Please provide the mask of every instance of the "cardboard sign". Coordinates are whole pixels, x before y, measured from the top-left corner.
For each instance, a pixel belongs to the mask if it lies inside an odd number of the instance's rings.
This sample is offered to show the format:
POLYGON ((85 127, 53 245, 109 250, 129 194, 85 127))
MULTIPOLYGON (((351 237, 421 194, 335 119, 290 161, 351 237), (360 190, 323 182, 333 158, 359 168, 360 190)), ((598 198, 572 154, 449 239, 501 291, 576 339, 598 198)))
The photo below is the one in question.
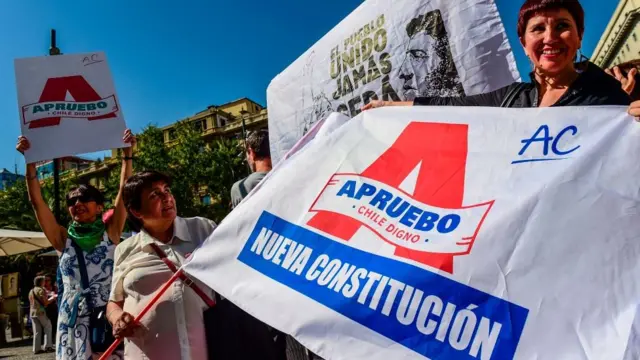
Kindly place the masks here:
POLYGON ((15 59, 15 68, 22 135, 28 138, 32 147, 24 154, 28 163, 32 162, 126 146, 121 139, 126 127, 106 58, 103 52, 93 53, 65 55, 19 59, 15 59))

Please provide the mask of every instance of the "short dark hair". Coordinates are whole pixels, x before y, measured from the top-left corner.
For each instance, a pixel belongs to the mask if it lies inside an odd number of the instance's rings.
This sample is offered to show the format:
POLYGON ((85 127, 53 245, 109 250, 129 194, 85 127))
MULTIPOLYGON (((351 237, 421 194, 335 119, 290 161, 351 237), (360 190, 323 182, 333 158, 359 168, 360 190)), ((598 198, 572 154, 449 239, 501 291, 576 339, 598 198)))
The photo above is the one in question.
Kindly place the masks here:
POLYGON ((255 158, 258 160, 268 158, 270 158, 270 154, 269 135, 268 130, 262 129, 263 130, 252 131, 247 137, 246 142, 247 150, 250 149, 255 153, 255 158))
POLYGON ((83 184, 73 187, 66 195, 66 199, 67 201, 76 194, 82 195, 86 195, 88 196, 99 205, 104 205, 104 195, 98 189, 91 185, 87 184, 83 184))
POLYGON ((405 30, 409 38, 413 38, 415 35, 420 33, 424 31, 433 37, 441 37, 446 33, 444 25, 440 11, 436 9, 428 12, 426 14, 420 15, 412 19, 407 25, 405 30))
POLYGON ((524 35, 528 21, 537 14, 544 11, 563 9, 567 10, 572 16, 576 24, 579 35, 581 38, 584 33, 584 12, 583 8, 578 0, 526 0, 520 9, 517 26, 518 37, 522 38, 524 35))
POLYGON ((142 194, 144 190, 150 188, 153 183, 161 181, 171 186, 171 179, 168 175, 155 171, 143 171, 130 176, 125 183, 123 191, 123 201, 128 214, 128 218, 131 228, 135 231, 140 231, 142 227, 142 222, 132 214, 131 209, 138 211, 142 208, 142 194))

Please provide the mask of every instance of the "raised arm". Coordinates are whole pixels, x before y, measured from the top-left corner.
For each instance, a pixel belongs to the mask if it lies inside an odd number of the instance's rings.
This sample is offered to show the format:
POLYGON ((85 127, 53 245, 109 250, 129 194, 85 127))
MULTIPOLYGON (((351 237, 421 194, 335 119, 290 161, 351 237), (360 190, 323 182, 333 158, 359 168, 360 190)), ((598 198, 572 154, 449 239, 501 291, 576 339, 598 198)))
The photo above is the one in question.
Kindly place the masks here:
MULTIPOLYGON (((66 228, 59 225, 54 215, 48 205, 42 197, 40 185, 37 175, 36 167, 34 163, 30 163, 26 165, 26 180, 29 199, 36 216, 38 222, 47 239, 56 250, 62 252, 64 249, 67 236, 66 228)), ((16 149, 22 153, 30 148, 30 143, 26 137, 20 135, 16 149)))
POLYGON ((115 207, 113 215, 106 226, 107 233, 110 239, 114 244, 118 244, 127 218, 127 212, 124 205, 122 194, 126 180, 132 175, 132 164, 133 148, 136 143, 136 139, 129 129, 127 129, 122 140, 132 146, 123 149, 122 167, 120 177, 119 190, 115 200, 115 207))

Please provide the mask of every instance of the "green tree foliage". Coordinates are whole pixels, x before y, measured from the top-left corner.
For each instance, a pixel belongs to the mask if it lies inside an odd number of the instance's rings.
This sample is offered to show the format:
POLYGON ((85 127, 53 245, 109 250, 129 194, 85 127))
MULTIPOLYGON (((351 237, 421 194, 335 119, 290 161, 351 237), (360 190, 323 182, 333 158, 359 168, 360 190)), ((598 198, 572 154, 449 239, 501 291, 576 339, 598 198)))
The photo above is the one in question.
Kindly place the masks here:
POLYGON ((12 187, 0 192, 0 228, 34 231, 40 231, 38 224, 29 201, 26 189, 26 181, 20 180, 12 187))
MULTIPOLYGON (((176 201, 179 215, 184 217, 201 216, 219 222, 230 212, 230 188, 234 182, 248 175, 243 148, 239 141, 231 139, 218 139, 206 144, 198 129, 193 128, 190 123, 181 122, 176 125, 174 139, 170 144, 165 144, 162 130, 156 126, 150 125, 137 135, 138 143, 135 154, 134 171, 155 170, 165 173, 173 179, 172 191, 176 201), (205 205, 202 200, 209 196, 211 205, 205 205)), ((25 181, 21 181, 12 187, 0 192, 0 228, 40 231, 28 198, 25 181)), ((118 160, 103 185, 107 209, 111 206, 119 190, 121 164, 118 160)), ((70 218, 65 202, 64 195, 73 187, 80 183, 80 179, 67 177, 61 180, 61 196, 59 204, 62 218, 61 225, 69 224, 70 218)), ((53 182, 50 177, 42 185, 42 195, 52 209, 54 204, 53 189, 53 182)))
POLYGON ((233 183, 249 174, 242 143, 235 140, 221 139, 210 143, 203 156, 207 160, 203 167, 205 172, 203 177, 207 190, 211 197, 212 204, 210 208, 211 213, 210 218, 218 222, 222 220, 229 212, 231 205, 230 189, 233 183))

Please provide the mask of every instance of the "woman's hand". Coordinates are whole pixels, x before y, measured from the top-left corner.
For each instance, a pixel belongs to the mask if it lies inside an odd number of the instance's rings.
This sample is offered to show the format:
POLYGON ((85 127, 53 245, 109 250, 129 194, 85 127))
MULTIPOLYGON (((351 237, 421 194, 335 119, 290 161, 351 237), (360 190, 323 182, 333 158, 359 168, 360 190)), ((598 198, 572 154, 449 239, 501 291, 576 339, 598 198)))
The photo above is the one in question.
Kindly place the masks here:
POLYGON ((387 101, 379 100, 371 100, 370 102, 362 107, 361 110, 364 111, 371 109, 387 106, 387 101))
POLYGON ((136 137, 133 134, 130 129, 126 129, 123 137, 123 141, 126 143, 131 145, 130 147, 124 148, 123 153, 126 157, 130 157, 132 154, 133 147, 134 147, 137 141, 136 137))
POLYGON ((631 95, 636 84, 635 75, 639 72, 635 67, 629 70, 626 76, 625 76, 617 65, 612 70, 610 69, 605 70, 605 72, 614 77, 621 83, 623 89, 627 94, 631 95))
POLYGON ((390 101, 376 100, 372 100, 361 108, 361 111, 365 111, 370 109, 389 106, 412 106, 414 102, 410 101, 390 101))
POLYGON ((637 101, 633 102, 632 102, 629 108, 628 113, 636 118, 637 119, 635 120, 640 122, 640 100, 637 101))
POLYGON ((117 320, 113 324, 113 330, 112 332, 114 337, 117 338, 133 337, 137 330, 141 328, 141 325, 135 321, 134 317, 130 313, 122 311, 117 320))
POLYGON ((19 135, 18 140, 16 147, 16 150, 23 154, 24 154, 25 151, 29 150, 30 146, 30 142, 29 141, 26 137, 22 136, 20 136, 19 135))

